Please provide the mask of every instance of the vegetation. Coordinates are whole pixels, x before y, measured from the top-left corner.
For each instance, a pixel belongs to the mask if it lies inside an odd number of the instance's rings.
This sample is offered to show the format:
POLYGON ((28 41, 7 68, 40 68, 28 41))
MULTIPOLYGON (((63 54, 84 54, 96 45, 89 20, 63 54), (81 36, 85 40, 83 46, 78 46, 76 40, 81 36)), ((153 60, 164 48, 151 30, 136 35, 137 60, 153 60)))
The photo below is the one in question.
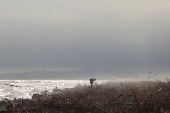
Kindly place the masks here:
POLYGON ((84 86, 78 85, 74 88, 70 89, 65 89, 61 90, 56 88, 54 89, 52 94, 42 93, 42 95, 36 95, 31 99, 17 99, 13 102, 6 99, 0 103, 3 112, 14 113, 170 113, 170 82, 168 78, 166 82, 157 81, 155 82, 146 82, 120 83, 110 82, 105 84, 97 85, 97 84, 92 87, 88 86, 84 86), (16 103, 22 103, 27 105, 19 105, 16 103))

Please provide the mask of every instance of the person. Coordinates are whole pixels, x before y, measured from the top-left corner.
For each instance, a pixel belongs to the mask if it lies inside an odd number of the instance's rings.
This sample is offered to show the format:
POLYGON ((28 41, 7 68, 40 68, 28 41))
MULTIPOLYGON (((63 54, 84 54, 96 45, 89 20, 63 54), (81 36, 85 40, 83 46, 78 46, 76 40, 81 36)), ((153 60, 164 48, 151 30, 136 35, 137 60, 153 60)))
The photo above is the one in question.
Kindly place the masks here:
POLYGON ((90 81, 91 86, 93 86, 93 82, 97 79, 91 78, 90 81))

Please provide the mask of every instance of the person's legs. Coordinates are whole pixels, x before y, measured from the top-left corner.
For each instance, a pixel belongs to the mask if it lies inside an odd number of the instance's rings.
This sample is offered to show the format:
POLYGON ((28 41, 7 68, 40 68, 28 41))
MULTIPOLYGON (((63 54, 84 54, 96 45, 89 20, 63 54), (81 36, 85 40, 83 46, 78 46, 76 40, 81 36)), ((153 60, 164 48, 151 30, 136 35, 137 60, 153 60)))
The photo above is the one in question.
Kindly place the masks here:
POLYGON ((94 83, 90 82, 92 88, 93 85, 93 84, 94 83))
POLYGON ((93 85, 93 82, 90 82, 92 88, 93 85))

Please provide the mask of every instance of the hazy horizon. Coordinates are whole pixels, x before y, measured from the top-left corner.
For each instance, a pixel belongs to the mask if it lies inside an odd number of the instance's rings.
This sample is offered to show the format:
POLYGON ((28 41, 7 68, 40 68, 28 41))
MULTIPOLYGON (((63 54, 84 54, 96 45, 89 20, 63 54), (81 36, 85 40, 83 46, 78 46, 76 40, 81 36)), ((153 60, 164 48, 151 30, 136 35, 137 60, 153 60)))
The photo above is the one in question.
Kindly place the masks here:
POLYGON ((170 46, 170 31, 170 6, 169 8, 170 1, 166 0, 137 0, 122 0, 124 1, 116 0, 88 0, 84 1, 80 0, 65 1, 59 0, 31 0, 27 1, 19 0, 11 1, 5 0, 7 1, 0 1, 0 74, 9 73, 20 73, 30 71, 39 71, 43 70, 56 71, 62 71, 77 70, 77 71, 94 69, 103 70, 105 69, 110 70, 120 70, 120 72, 127 72, 127 76, 132 73, 135 75, 148 73, 150 70, 153 74, 169 76, 170 71, 170 54, 169 50, 170 46))

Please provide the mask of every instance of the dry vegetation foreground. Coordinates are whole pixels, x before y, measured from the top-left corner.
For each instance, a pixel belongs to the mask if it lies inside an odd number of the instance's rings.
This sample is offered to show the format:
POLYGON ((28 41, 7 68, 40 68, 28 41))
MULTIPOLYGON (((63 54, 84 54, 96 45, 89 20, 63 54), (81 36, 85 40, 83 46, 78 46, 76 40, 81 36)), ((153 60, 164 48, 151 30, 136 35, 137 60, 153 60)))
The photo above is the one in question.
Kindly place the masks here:
POLYGON ((170 113, 170 82, 168 78, 166 83, 161 81, 153 82, 144 82, 122 83, 117 83, 111 82, 106 84, 98 85, 93 86, 95 87, 77 85, 75 88, 69 89, 60 90, 56 88, 55 90, 54 88, 53 94, 44 95, 40 95, 34 96, 31 100, 27 99, 28 100, 22 100, 23 105, 19 105, 16 103, 21 103, 21 100, 18 99, 14 101, 13 102, 6 99, 0 103, 0 107, 2 108, 0 112, 9 113, 170 113))

